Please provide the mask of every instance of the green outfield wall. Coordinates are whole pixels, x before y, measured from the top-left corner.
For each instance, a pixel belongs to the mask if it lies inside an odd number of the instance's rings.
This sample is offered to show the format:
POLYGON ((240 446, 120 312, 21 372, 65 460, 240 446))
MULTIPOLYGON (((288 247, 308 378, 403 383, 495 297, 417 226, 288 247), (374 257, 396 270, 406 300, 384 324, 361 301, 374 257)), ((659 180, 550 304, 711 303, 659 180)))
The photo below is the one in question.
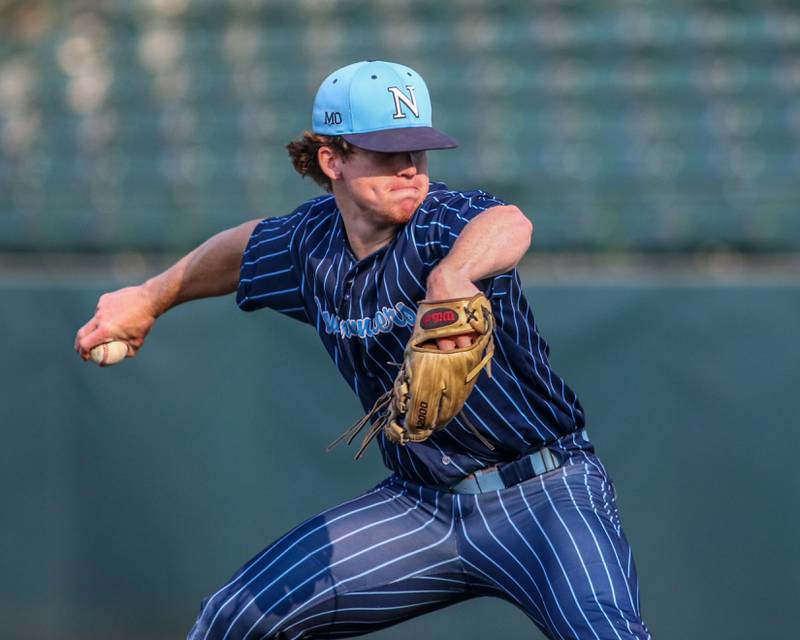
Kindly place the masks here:
MULTIPOLYGON (((0 449, 0 606, 5 638, 181 638, 192 624, 201 600, 263 546, 306 517, 373 485, 385 476, 375 449, 357 464, 346 448, 325 455, 324 446, 361 412, 310 328, 270 312, 242 314, 228 297, 178 308, 160 320, 139 358, 107 370, 79 362, 71 348, 75 329, 86 320, 103 288, 36 286, 2 287, 2 445, 0 449)), ((758 640, 793 638, 800 585, 800 476, 796 462, 800 299, 798 283, 752 284, 570 284, 527 289, 557 369, 578 392, 588 412, 590 434, 616 482, 623 522, 638 561, 644 615, 656 638, 758 640)), ((497 599, 466 603, 376 634, 373 638, 539 638, 523 614, 497 599)))

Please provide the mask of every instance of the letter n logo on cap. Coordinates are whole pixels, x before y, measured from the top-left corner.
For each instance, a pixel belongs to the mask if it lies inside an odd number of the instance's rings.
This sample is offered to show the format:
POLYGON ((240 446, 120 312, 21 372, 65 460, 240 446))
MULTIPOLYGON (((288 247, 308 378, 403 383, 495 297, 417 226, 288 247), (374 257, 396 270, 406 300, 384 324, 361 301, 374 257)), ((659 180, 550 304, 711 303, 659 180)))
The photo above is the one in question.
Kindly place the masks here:
POLYGON ((403 119, 407 117, 406 114, 401 107, 401 103, 407 107, 412 112, 415 117, 419 118, 419 112, 415 94, 414 87, 406 84, 406 88, 409 92, 410 98, 404 94, 400 88, 392 86, 387 89, 392 95, 394 103, 395 111, 393 115, 393 119, 403 119))

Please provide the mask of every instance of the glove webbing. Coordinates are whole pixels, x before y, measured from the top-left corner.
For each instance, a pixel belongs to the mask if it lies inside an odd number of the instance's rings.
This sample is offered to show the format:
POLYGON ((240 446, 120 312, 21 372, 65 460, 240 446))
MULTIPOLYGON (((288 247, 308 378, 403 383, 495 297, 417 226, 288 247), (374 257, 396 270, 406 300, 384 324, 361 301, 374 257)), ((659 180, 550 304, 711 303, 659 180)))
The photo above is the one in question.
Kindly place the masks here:
MULTIPOLYGON (((372 417, 386 407, 391 401, 393 391, 389 390, 378 398, 369 412, 352 426, 345 431, 326 447, 326 452, 330 452, 345 440, 350 444, 372 417)), ((354 459, 359 460, 363 455, 371 442, 385 426, 389 420, 390 412, 386 411, 375 423, 370 426, 354 459)), ((469 429, 489 450, 494 451, 494 447, 479 431, 467 417, 463 409, 458 415, 462 419, 469 429)))
MULTIPOLYGON (((391 389, 378 397, 372 408, 366 415, 345 431, 326 447, 326 452, 329 452, 346 439, 349 446, 355 438, 372 417, 390 404, 392 397, 393 390, 391 389)), ((389 411, 387 412, 374 424, 369 429, 355 459, 359 459, 371 441, 383 427, 388 420, 389 411)))

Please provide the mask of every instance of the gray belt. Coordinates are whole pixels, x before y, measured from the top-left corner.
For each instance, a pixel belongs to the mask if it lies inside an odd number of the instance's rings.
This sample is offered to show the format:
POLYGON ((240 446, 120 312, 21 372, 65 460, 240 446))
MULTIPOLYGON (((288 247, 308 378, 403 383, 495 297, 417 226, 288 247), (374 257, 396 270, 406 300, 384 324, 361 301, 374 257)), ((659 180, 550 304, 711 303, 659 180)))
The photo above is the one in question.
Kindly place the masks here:
POLYGON ((564 462, 562 455, 545 447, 535 452, 511 462, 476 471, 454 485, 449 487, 441 486, 436 488, 443 491, 466 494, 477 494, 501 490, 529 479, 559 468, 564 462))

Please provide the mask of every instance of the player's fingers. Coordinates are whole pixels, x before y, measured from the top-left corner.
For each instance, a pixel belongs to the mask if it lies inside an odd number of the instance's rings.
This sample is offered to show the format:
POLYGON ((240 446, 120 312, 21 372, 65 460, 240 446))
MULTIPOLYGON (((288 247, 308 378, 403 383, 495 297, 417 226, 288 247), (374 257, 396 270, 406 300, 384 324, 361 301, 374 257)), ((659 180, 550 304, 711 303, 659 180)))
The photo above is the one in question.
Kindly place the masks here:
POLYGON ((88 360, 90 356, 90 352, 93 347, 108 341, 110 337, 108 332, 103 326, 97 326, 94 330, 84 336, 80 339, 78 344, 79 348, 78 352, 84 360, 88 360))
POLYGON ((443 351, 447 351, 452 350, 456 348, 456 344, 454 340, 447 338, 441 338, 436 340, 437 345, 439 349, 443 351))
POLYGON ((97 328, 98 325, 96 320, 93 316, 93 318, 80 328, 76 333, 76 337, 74 343, 74 347, 76 351, 80 351, 80 341, 83 337, 87 335, 97 328))
POLYGON ((128 353, 127 357, 131 358, 136 356, 143 345, 145 339, 139 338, 131 339, 126 341, 128 344, 128 353))
POLYGON ((473 332, 473 333, 455 337, 456 348, 465 348, 470 346, 474 341, 477 336, 477 334, 473 332))

